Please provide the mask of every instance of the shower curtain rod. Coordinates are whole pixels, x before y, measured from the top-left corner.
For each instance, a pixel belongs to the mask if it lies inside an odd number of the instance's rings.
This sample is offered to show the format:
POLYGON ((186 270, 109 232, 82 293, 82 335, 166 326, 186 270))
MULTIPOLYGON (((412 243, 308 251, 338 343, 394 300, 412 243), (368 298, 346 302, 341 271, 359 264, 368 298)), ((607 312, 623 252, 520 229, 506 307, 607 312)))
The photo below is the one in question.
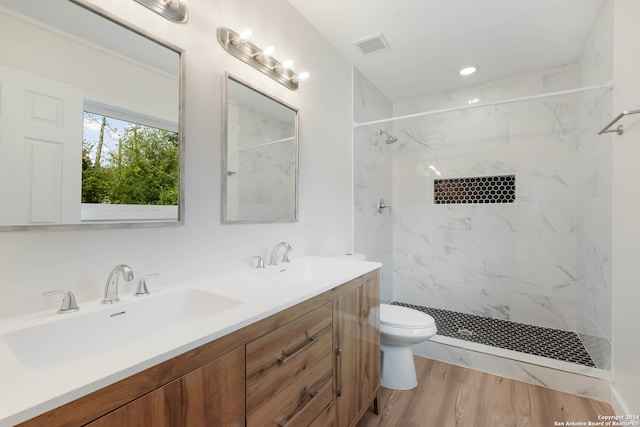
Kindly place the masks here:
POLYGON ((597 90, 603 89, 607 89, 611 90, 613 87, 612 81, 605 84, 579 88, 541 94, 499 101, 474 104, 461 107, 457 107, 435 110, 384 119, 377 120, 359 123, 354 121, 353 127, 356 128, 369 125, 389 122, 393 121, 425 116, 470 109, 520 102, 544 98, 597 90))

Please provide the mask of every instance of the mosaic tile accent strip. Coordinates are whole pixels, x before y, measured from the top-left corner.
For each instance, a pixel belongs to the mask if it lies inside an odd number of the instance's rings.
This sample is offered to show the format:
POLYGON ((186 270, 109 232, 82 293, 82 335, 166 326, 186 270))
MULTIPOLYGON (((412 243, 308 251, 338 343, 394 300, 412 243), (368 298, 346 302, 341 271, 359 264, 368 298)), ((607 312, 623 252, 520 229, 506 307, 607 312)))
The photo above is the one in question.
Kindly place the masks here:
POLYGON ((504 175, 502 176, 492 176, 446 179, 434 179, 434 204, 465 204, 488 203, 515 203, 516 199, 515 193, 516 175, 504 175))
POLYGON ((450 337, 534 355, 541 356, 591 367, 597 367, 575 332, 542 327, 498 319, 415 305, 399 302, 392 302, 391 304, 415 309, 428 314, 434 318, 438 331, 438 335, 450 337))

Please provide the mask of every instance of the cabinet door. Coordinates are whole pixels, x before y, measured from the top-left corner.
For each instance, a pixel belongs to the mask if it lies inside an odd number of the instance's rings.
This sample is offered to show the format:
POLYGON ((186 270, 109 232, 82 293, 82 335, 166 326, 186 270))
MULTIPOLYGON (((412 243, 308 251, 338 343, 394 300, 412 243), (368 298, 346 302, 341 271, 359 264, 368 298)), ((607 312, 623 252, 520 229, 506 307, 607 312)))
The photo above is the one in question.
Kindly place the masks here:
POLYGON ((91 427, 150 427, 227 427, 244 426, 244 381, 245 359, 244 346, 156 390, 88 424, 91 427))
POLYGON ((377 277, 368 281, 363 285, 334 301, 334 334, 336 355, 335 362, 336 401, 338 427, 344 427, 354 425, 367 409, 369 405, 375 397, 379 386, 380 376, 379 304, 379 283, 377 277))

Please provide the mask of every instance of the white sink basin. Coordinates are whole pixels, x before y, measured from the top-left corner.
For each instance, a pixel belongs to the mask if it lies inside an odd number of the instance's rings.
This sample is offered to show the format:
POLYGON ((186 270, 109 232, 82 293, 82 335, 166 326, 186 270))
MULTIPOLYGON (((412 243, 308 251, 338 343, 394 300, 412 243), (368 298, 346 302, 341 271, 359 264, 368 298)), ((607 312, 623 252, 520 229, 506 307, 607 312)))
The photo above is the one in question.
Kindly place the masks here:
POLYGON ((314 276, 312 267, 312 263, 308 257, 286 263, 280 263, 277 265, 255 270, 253 274, 256 276, 283 283, 292 284, 303 284, 313 280, 314 276))
POLYGON ((45 369, 91 357, 163 332, 167 330, 180 327, 208 316, 220 313, 243 304, 241 301, 200 290, 189 289, 157 296, 153 295, 130 301, 117 303, 97 310, 70 314, 58 315, 54 320, 6 333, 1 338, 24 366, 30 369, 45 369))

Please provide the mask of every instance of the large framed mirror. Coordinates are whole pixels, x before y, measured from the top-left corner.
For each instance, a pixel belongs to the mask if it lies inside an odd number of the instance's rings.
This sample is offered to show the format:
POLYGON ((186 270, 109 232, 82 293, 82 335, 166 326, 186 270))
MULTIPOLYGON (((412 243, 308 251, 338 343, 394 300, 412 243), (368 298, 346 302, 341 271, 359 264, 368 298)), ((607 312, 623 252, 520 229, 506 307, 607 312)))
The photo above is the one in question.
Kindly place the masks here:
POLYGON ((226 73, 224 85, 223 131, 224 135, 222 158, 223 162, 222 223, 253 223, 294 222, 298 220, 298 110, 277 99, 226 73))
POLYGON ((91 9, 72 0, 0 0, 0 86, 0 231, 6 231, 70 227, 111 227, 180 224, 182 220, 182 164, 181 99, 182 95, 181 50, 121 23, 104 11, 91 9))

